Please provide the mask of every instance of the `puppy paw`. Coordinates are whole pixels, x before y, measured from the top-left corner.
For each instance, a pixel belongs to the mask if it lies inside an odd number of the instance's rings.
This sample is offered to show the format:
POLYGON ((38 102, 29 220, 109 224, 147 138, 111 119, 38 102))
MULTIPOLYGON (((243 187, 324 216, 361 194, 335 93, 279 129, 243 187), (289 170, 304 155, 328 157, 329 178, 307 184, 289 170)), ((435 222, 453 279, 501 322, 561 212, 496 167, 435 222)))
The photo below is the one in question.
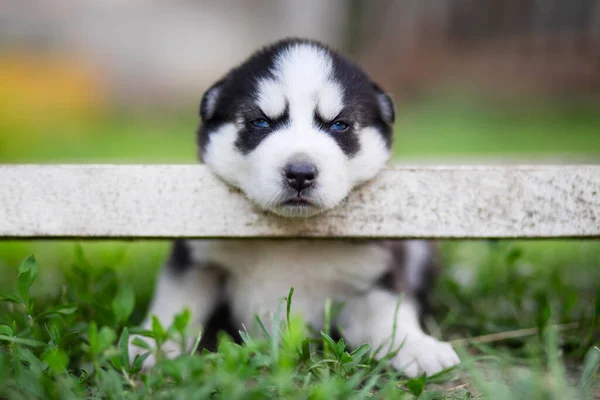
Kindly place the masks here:
MULTIPOLYGON (((130 362, 132 363, 136 356, 141 356, 147 353, 149 351, 132 343, 135 338, 139 338, 152 347, 151 353, 144 361, 142 367, 145 370, 152 368, 156 363, 156 343, 154 339, 138 335, 132 335, 129 342, 128 349, 130 362)), ((175 358, 181 354, 181 348, 176 342, 168 341, 162 344, 161 349, 162 353, 168 358, 175 358)))
POLYGON ((416 338, 412 337, 408 337, 405 341, 401 349, 392 361, 393 366, 397 369, 402 371, 409 377, 413 378, 422 375, 424 372, 428 377, 448 368, 460 363, 460 359, 455 351, 449 343, 441 342, 430 336, 425 335, 416 338))

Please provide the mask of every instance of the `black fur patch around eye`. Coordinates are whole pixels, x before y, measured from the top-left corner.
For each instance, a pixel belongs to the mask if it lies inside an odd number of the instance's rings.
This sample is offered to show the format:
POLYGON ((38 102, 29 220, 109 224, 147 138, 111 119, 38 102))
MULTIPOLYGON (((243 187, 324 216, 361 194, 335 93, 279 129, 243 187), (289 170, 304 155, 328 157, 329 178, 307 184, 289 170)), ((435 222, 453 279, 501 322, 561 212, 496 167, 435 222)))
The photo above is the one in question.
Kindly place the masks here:
POLYGON ((260 111, 256 110, 244 116, 246 123, 244 128, 238 132, 238 137, 235 144, 242 154, 247 154, 253 150, 267 137, 272 133, 289 125, 290 120, 289 115, 289 105, 287 105, 284 111, 278 118, 270 120, 260 111), (256 119, 265 119, 270 121, 270 126, 267 128, 259 128, 252 126, 251 121, 256 119))
POLYGON ((325 121, 315 110, 314 117, 314 123, 316 127, 326 133, 336 141, 338 145, 347 156, 351 157, 357 153, 360 148, 360 144, 356 133, 353 128, 353 122, 350 116, 344 111, 336 118, 349 124, 349 128, 345 131, 341 132, 336 132, 329 129, 331 124, 333 121, 325 121))

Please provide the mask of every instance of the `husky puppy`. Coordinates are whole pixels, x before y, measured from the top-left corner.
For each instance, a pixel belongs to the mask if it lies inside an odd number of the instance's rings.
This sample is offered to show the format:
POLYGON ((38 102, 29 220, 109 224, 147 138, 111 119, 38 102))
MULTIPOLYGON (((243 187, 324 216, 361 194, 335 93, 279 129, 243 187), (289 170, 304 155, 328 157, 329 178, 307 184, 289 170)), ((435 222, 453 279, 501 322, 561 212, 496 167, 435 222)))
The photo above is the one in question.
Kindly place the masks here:
MULTIPOLYGON (((261 49, 207 90, 200 104, 201 124, 197 133, 199 153, 203 162, 226 183, 239 189, 256 205, 283 218, 308 218, 324 212, 341 203, 355 187, 372 179, 382 168, 390 156, 394 103, 359 67, 329 48, 317 42, 299 39, 287 39, 261 49)), ((435 259, 431 243, 423 241, 357 241, 297 239, 293 240, 175 240, 170 258, 161 274, 149 313, 167 325, 186 307, 191 311, 195 326, 202 326, 205 337, 213 335, 217 328, 227 326, 234 332, 253 325, 254 317, 269 318, 292 286, 295 290, 291 308, 317 330, 322 328, 325 299, 344 304, 334 323, 351 347, 367 343, 373 348, 403 345, 391 364, 411 377, 425 373, 430 375, 458 363, 459 358, 451 346, 424 333, 420 326, 424 296, 435 259)), ((175 344, 167 343, 164 348, 171 357, 181 352, 175 344)), ((132 356, 144 351, 131 345, 132 356)), ((145 365, 153 365, 154 359, 148 358, 145 365)))

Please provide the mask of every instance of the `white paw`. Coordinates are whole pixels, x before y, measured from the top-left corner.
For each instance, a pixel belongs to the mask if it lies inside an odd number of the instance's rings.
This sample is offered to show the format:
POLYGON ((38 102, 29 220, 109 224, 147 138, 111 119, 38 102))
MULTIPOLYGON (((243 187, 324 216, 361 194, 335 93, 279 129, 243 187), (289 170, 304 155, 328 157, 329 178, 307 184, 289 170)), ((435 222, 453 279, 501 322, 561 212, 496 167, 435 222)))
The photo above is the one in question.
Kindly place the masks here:
POLYGON ((455 351, 449 343, 441 342, 430 336, 424 335, 419 337, 407 337, 402 347, 396 356, 392 361, 393 366, 397 369, 403 371, 407 376, 412 378, 419 376, 424 373, 428 376, 434 375, 442 370, 460 363, 460 359, 455 351))
MULTIPOLYGON (((149 351, 132 343, 135 338, 139 338, 151 346, 153 350, 151 354, 144 360, 143 369, 151 369, 156 363, 156 343, 154 339, 138 335, 131 335, 128 348, 130 363, 132 363, 137 355, 143 355, 149 351)), ((181 348, 176 342, 170 341, 166 341, 161 347, 162 352, 169 358, 175 358, 181 354, 181 348)))

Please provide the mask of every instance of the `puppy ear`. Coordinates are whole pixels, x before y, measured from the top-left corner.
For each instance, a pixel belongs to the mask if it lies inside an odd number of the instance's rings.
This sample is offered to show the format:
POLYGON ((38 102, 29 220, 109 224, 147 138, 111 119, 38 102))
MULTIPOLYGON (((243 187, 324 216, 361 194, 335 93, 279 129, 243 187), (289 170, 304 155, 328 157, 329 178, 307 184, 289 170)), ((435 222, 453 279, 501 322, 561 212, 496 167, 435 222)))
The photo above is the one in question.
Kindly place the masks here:
POLYGON ((221 80, 209 88, 204 94, 201 101, 199 113, 203 121, 207 121, 213 117, 221 94, 222 86, 224 81, 221 80))
POLYGON ((395 108, 394 104, 392 100, 377 84, 373 83, 373 87, 375 91, 377 103, 378 104, 382 119, 385 123, 390 125, 394 123, 395 119, 395 108))

